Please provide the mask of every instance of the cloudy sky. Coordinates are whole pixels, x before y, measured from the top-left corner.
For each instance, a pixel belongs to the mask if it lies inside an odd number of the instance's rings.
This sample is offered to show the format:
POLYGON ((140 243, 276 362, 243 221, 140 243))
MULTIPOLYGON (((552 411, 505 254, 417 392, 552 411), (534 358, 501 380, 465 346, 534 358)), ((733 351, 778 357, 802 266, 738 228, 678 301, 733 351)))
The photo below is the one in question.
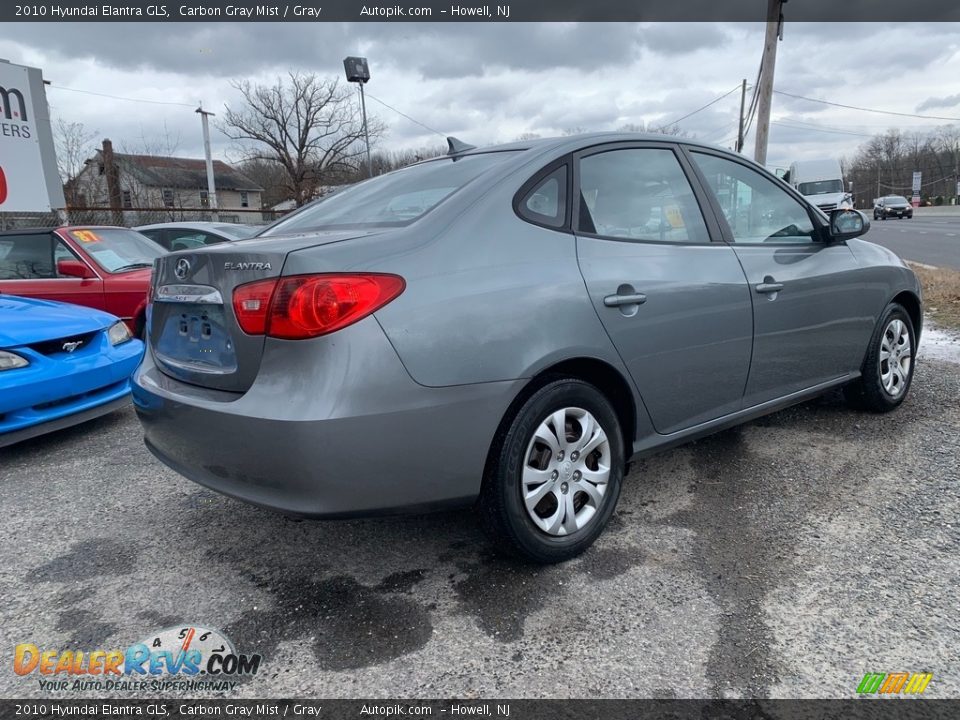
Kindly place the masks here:
MULTIPOLYGON (((522 133, 559 134, 568 129, 612 130, 625 124, 670 123, 739 85, 742 79, 755 80, 763 42, 762 24, 487 24, 191 23, 91 24, 8 24, 0 29, 0 58, 42 68, 51 85, 47 91, 53 117, 82 123, 123 150, 159 146, 170 138, 180 156, 202 155, 199 119, 192 110, 198 102, 216 113, 239 102, 228 81, 235 79, 269 82, 291 69, 340 77, 345 55, 368 56, 372 75, 369 93, 430 127, 476 144, 512 140, 522 133), (116 100, 75 91, 87 91, 155 102, 116 100)), ((960 24, 790 24, 788 5, 784 40, 778 49, 775 88, 786 92, 850 105, 960 119, 960 24)), ((788 165, 792 159, 851 155, 869 135, 891 127, 926 130, 951 121, 886 116, 775 95, 768 164, 788 165)), ((730 147, 736 135, 740 91, 679 123, 681 128, 698 139, 730 147)), ((367 108, 390 127, 381 147, 396 149, 443 143, 443 139, 371 99, 367 108)), ((228 139, 213 130, 214 156, 237 159, 228 139)))

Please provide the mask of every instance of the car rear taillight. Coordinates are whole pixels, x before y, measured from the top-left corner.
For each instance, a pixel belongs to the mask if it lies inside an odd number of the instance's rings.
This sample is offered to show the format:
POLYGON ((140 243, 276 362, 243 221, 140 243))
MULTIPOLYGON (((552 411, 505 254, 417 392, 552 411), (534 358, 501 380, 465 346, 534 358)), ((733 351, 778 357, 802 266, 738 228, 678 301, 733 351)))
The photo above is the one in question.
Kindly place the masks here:
POLYGON ((235 316, 242 331, 250 335, 261 335, 265 333, 267 324, 270 302, 278 280, 274 279, 257 281, 238 286, 234 289, 233 298, 233 305, 235 316))
POLYGON ((367 316, 396 298, 405 289, 405 281, 399 276, 386 274, 364 273, 360 274, 328 274, 292 276, 254 282, 239 286, 234 290, 233 301, 234 311, 241 329, 251 335, 264 334, 270 337, 289 339, 311 338, 337 331, 367 316))

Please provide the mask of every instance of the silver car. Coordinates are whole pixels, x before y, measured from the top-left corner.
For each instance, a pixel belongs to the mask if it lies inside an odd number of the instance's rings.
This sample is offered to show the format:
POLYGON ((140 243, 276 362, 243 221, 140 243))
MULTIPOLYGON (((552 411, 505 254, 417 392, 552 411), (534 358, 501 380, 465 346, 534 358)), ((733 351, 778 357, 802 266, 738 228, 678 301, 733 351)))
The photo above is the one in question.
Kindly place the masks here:
POLYGON ((170 254, 156 261, 149 314, 149 350, 134 377, 134 398, 148 447, 160 460, 192 480, 233 497, 303 517, 337 517, 474 504, 482 523, 498 544, 536 562, 561 562, 593 543, 614 511, 627 461, 772 412, 841 386, 857 406, 874 411, 894 410, 908 394, 922 319, 920 287, 914 274, 890 251, 860 239, 870 223, 859 211, 837 209, 829 218, 765 170, 738 155, 682 139, 628 134, 593 134, 476 149, 451 139, 450 154, 360 183, 288 217, 258 238, 170 254))

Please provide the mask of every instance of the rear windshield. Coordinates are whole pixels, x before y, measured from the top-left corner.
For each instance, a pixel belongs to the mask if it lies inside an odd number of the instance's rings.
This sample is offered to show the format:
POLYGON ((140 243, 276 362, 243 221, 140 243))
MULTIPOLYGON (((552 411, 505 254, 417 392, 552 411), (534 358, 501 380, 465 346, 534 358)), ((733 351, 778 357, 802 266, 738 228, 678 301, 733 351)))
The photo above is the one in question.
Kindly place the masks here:
POLYGON ((233 239, 244 239, 249 238, 256 234, 261 228, 249 225, 220 225, 213 228, 219 233, 233 239))
POLYGON ((122 228, 98 227, 86 229, 74 229, 67 232, 103 270, 111 273, 131 271, 152 266, 154 259, 166 254, 167 250, 139 232, 122 228))
POLYGON ((285 219, 281 220, 264 233, 265 236, 317 230, 360 226, 389 227, 404 226, 418 219, 485 171, 513 156, 513 151, 469 155, 454 159, 446 158, 411 166, 358 184, 335 193, 307 206, 285 219))
POLYGON ((841 179, 834 179, 803 183, 798 184, 798 191, 805 196, 839 193, 843 192, 843 185, 841 179))

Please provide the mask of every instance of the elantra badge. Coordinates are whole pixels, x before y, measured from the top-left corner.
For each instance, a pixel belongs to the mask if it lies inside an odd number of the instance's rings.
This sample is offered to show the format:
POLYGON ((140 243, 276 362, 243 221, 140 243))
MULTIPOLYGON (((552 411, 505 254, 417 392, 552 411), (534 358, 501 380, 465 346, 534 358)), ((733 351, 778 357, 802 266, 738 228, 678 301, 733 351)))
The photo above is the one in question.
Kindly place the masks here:
POLYGON ((246 270, 272 270, 272 264, 269 262, 232 262, 228 261, 224 263, 224 270, 237 270, 241 271, 246 270))

